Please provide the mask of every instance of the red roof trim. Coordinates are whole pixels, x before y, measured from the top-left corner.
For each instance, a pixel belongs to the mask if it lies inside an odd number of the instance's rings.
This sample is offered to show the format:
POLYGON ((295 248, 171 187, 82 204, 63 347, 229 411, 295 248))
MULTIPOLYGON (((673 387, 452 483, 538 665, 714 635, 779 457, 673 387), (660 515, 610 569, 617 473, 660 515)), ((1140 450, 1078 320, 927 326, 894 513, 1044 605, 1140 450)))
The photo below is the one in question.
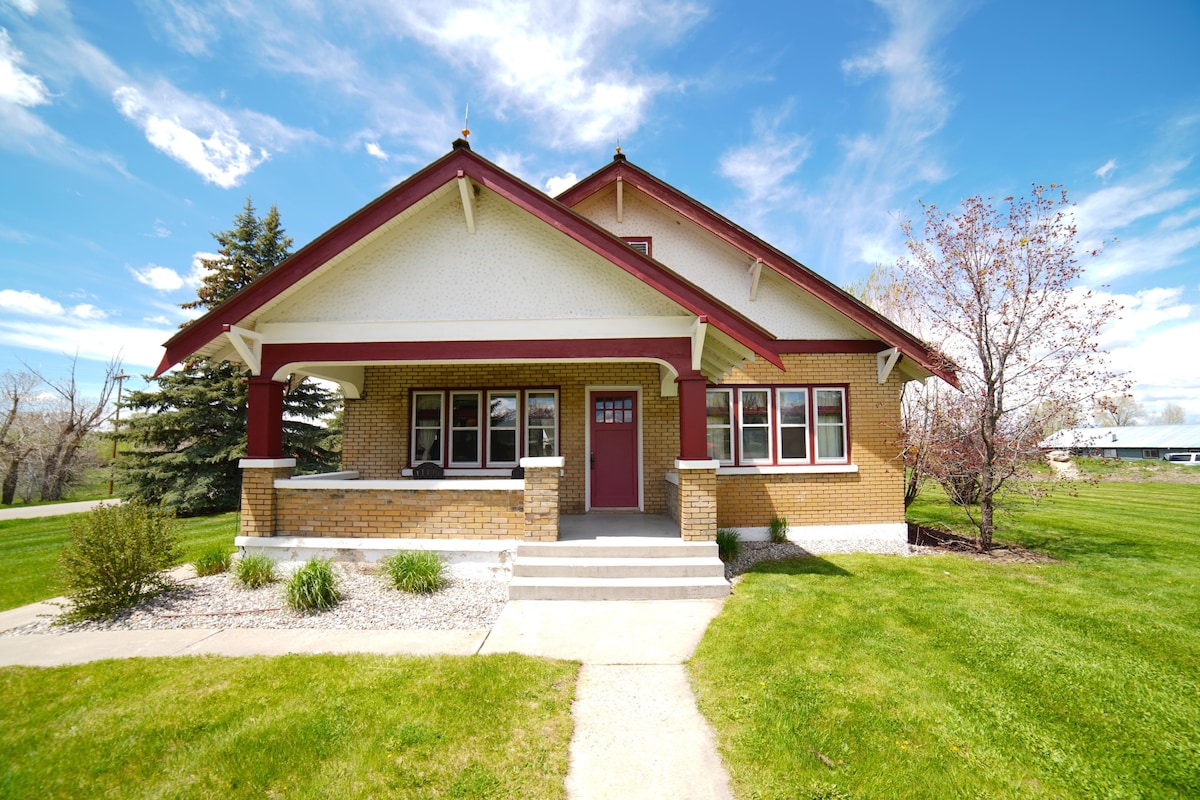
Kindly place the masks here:
POLYGON ((556 199, 568 206, 573 207, 620 179, 751 256, 762 260, 779 274, 823 301, 891 346, 895 346, 923 368, 956 387, 959 383, 952 365, 947 365, 945 358, 931 347, 805 266, 711 209, 622 158, 617 159, 559 194, 556 199))
POLYGON ((773 339, 763 329, 664 266, 633 250, 607 231, 467 149, 456 149, 407 179, 312 241, 272 270, 176 334, 165 345, 167 351, 155 375, 184 360, 220 334, 224 325, 235 324, 415 203, 462 173, 546 222, 696 314, 708 314, 715 326, 780 368, 782 364, 773 346, 773 339))
POLYGON ((888 344, 873 340, 777 340, 776 345, 779 354, 847 354, 876 353, 889 348, 888 344))

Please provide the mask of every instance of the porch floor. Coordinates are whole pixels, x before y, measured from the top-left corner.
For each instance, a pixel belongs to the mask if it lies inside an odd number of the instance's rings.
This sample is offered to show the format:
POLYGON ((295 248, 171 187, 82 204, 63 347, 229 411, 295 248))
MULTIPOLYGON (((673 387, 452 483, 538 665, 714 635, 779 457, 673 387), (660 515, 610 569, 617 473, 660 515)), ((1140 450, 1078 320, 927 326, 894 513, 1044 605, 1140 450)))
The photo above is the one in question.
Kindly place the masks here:
POLYGON ((579 515, 561 515, 559 521, 559 541, 584 541, 615 537, 633 537, 644 538, 681 539, 680 529, 675 521, 666 515, 652 515, 633 513, 590 513, 579 515))

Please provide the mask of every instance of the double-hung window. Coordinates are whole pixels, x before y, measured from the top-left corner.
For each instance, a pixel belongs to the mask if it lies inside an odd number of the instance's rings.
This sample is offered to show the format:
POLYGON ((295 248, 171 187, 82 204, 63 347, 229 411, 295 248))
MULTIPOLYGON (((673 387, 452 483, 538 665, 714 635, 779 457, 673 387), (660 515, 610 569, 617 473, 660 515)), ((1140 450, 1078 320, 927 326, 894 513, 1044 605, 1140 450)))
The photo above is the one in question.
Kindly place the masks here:
POLYGON ((554 390, 420 390, 412 392, 411 439, 411 464, 431 462, 453 469, 492 468, 510 468, 516 466, 522 456, 554 456, 558 454, 558 392, 554 390))
POLYGON ((481 465, 481 439, 480 432, 482 425, 480 414, 480 393, 476 391, 460 392, 450 392, 450 420, 451 426, 450 467, 477 467, 481 465))
POLYGON ((556 456, 558 451, 557 420, 557 393, 552 391, 531 391, 526 393, 526 404, 527 456, 533 457, 556 456))
POLYGON ((727 466, 771 466, 847 464, 849 450, 846 388, 837 386, 796 386, 774 387, 755 386, 736 388, 712 388, 707 391, 707 431, 709 456, 727 466))

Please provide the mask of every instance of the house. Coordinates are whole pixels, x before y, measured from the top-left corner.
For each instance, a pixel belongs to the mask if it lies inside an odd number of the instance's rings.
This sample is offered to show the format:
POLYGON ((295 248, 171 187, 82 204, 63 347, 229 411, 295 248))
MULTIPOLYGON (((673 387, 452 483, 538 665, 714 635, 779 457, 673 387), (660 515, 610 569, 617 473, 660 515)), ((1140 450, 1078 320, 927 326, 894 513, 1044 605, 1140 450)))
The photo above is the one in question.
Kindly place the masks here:
POLYGON ((448 153, 338 224, 168 341, 159 373, 195 355, 237 361, 249 373, 248 450, 243 466, 241 545, 306 542, 350 547, 415 539, 555 541, 565 520, 607 512, 662 516, 683 540, 712 541, 719 526, 761 538, 774 517, 787 518, 794 541, 833 540, 843 549, 896 550, 906 545, 901 464, 896 440, 902 385, 936 375, 954 384, 954 374, 928 346, 767 243, 637 166, 622 155, 554 199, 476 154, 461 138, 448 153), (343 473, 293 478, 293 462, 282 449, 282 401, 291 376, 314 376, 338 383, 345 392, 343 473))
POLYGON ((1181 424, 1177 425, 1134 425, 1128 426, 1066 429, 1058 431, 1039 444, 1040 448, 1047 450, 1063 450, 1075 455, 1085 455, 1126 460, 1159 459, 1171 453, 1200 452, 1200 425, 1181 424))

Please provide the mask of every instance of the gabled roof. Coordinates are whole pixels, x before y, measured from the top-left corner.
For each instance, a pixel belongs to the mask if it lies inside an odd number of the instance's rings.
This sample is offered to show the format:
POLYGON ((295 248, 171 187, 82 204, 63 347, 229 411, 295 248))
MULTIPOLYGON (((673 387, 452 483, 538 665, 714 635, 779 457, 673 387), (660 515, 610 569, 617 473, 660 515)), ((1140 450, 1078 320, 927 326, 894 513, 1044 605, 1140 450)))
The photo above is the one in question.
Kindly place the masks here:
POLYGON ((467 178, 501 196, 647 284, 769 362, 783 367, 770 333, 660 263, 629 247, 626 243, 554 199, 471 151, 461 139, 452 151, 388 191, 308 244, 276 267, 174 335, 165 345, 166 351, 156 376, 210 345, 231 326, 235 326, 323 267, 327 263, 457 178, 467 178))
POLYGON ((750 259, 759 259, 778 274, 821 300, 912 360, 924 370, 957 387, 957 375, 945 358, 930 346, 802 264, 713 210, 633 164, 619 152, 609 164, 560 193, 556 199, 567 206, 573 207, 620 180, 744 252, 750 259))

